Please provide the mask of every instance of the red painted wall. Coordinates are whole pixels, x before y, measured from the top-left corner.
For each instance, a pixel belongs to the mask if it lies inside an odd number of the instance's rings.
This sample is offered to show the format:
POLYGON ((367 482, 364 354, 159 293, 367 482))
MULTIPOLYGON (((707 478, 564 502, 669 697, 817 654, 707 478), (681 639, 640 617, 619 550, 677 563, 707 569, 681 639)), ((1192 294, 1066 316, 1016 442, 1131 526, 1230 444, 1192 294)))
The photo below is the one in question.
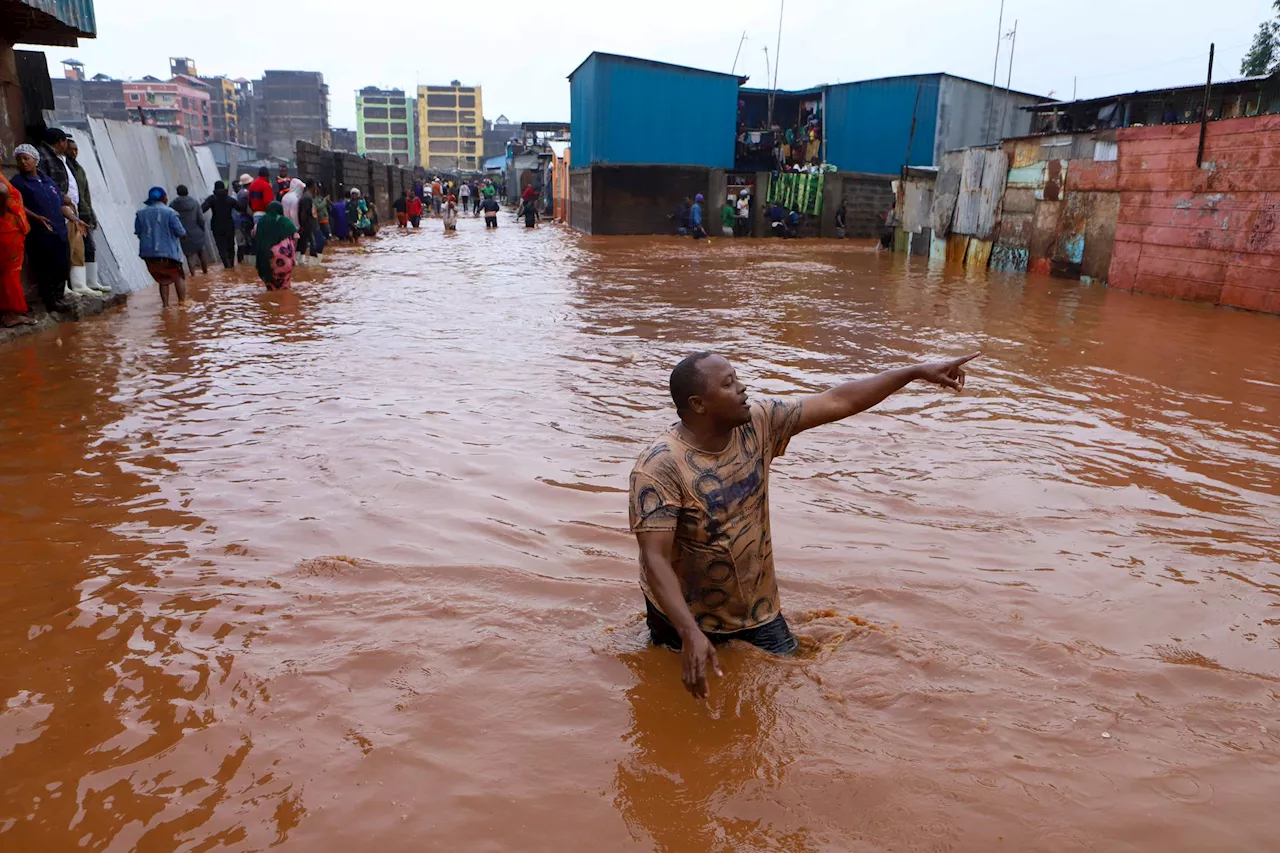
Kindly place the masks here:
POLYGON ((1115 177, 1122 197, 1108 284, 1113 287, 1280 314, 1280 121, 1278 115, 1210 122, 1203 167, 1195 166, 1200 125, 1186 125, 1131 128, 1118 131, 1119 156, 1115 177))

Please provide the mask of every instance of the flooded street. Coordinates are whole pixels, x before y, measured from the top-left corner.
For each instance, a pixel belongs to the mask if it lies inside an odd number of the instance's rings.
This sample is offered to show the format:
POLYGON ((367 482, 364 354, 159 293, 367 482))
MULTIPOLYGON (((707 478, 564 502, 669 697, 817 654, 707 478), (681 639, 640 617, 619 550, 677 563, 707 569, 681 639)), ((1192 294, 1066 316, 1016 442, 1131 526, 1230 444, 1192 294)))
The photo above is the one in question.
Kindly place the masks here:
POLYGON ((527 232, 505 216, 496 234, 469 218, 447 239, 436 220, 301 270, 296 291, 265 295, 249 268, 196 280, 193 305, 162 315, 154 288, 121 311, 0 347, 0 529, 5 556, 0 573, 0 850, 569 851, 1259 851, 1273 848, 1280 761, 1280 319, 1045 279, 943 271, 851 243, 589 238, 550 226, 527 232), (798 394, 918 359, 982 351, 962 395, 915 385, 863 416, 799 436, 773 468, 772 518, 783 609, 804 642, 795 661, 730 648, 706 706, 684 692, 677 655, 646 647, 634 539, 627 531, 627 478, 638 452, 674 419, 666 377, 682 354, 711 346, 734 361, 754 396, 798 394))

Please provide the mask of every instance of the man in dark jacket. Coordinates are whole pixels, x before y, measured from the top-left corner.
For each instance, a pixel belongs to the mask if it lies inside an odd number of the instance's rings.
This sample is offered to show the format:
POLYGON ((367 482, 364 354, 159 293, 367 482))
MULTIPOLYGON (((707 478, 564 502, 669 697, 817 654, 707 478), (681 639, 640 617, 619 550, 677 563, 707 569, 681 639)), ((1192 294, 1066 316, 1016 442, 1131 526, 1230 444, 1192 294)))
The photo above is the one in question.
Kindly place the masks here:
POLYGON ((178 185, 177 196, 169 206, 178 214, 186 234, 181 240, 182 249, 193 276, 195 261, 197 258, 204 274, 208 273, 205 252, 206 236, 205 223, 201 204, 189 195, 189 189, 184 185, 178 185))
POLYGON ((315 214, 315 202, 316 182, 312 180, 307 180, 304 186, 304 190, 299 199, 298 212, 298 218, 299 238, 296 251, 297 261, 303 264, 309 263, 305 258, 317 256, 316 245, 316 237, 318 226, 315 214))
POLYGON ((111 288, 99 282, 94 233, 100 226, 92 206, 90 190, 87 175, 78 160, 79 152, 78 145, 74 138, 68 135, 66 141, 66 154, 65 161, 71 176, 75 179, 79 191, 78 208, 78 216, 88 229, 83 238, 84 247, 86 284, 87 288, 106 294, 110 293, 111 288))
POLYGON ((206 198, 201 207, 202 211, 211 213, 210 228, 221 260, 227 270, 235 266, 235 213, 244 213, 240 202, 230 194, 222 181, 217 181, 214 186, 213 194, 206 198))
POLYGON ((67 194, 69 190, 69 170, 65 159, 68 147, 68 135, 59 128, 48 128, 44 135, 44 141, 40 146, 39 171, 49 177, 63 194, 67 194))

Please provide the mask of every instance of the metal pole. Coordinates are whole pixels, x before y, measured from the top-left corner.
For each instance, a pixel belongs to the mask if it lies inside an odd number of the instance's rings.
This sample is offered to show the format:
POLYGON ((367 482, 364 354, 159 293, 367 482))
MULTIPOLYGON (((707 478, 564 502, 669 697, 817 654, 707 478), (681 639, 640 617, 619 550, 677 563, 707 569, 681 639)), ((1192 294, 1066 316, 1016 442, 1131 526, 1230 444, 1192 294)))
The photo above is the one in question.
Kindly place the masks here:
POLYGON ((736 72, 736 65, 740 55, 743 44, 747 38, 747 32, 744 30, 737 50, 731 71, 731 75, 736 72))
POLYGON ((777 89, 778 70, 780 62, 780 48, 782 31, 783 17, 785 10, 785 0, 781 0, 777 44, 775 52, 773 74, 774 72, 773 83, 773 90, 777 89))
MULTIPOLYGON (((767 101, 767 112, 766 131, 771 132, 774 106, 774 93, 771 88, 767 101)), ((763 49, 766 60, 766 82, 769 82, 772 74, 767 47, 767 44, 763 49)))
POLYGON ((1001 45, 1003 38, 1003 13, 1005 5, 1005 0, 1001 0, 1000 10, 997 33, 997 48, 993 65, 993 78, 989 95, 989 105, 984 142, 990 143, 990 134, 995 112, 994 98, 998 77, 998 64, 1001 45))
POLYGON ((1009 59, 1008 77, 1005 92, 1005 97, 1001 107, 1001 115, 999 127, 998 140, 1003 139, 1005 132, 1005 118, 1010 98, 1011 84, 1014 57, 1016 49, 1016 39, 1018 22, 1015 18, 1015 24, 1012 34, 1012 38, 1011 51, 1009 59))
POLYGON ((1202 166, 1205 150, 1208 118, 1215 50, 1215 44, 1211 43, 1208 66, 1208 72, 1202 107, 1202 117, 1197 158, 1197 168, 1202 166))
POLYGON ((910 128, 908 144, 901 175, 902 180, 905 182, 909 165, 910 154, 913 146, 917 123, 917 113, 925 78, 921 77, 918 82, 910 128))
MULTIPOLYGON (((777 87, 778 68, 780 57, 780 47, 782 30, 783 16, 785 9, 785 0, 781 0, 777 44, 773 63, 772 78, 768 110, 768 119, 767 123, 770 131, 772 127, 777 87)), ((766 61, 768 62, 767 46, 766 48, 766 61)))

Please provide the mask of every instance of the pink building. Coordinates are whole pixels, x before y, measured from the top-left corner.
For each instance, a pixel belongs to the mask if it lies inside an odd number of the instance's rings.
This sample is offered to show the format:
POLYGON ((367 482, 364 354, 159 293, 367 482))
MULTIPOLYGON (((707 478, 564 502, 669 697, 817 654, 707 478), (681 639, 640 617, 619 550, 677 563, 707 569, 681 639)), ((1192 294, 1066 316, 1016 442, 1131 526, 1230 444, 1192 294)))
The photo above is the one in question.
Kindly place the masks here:
POLYGON ((195 144, 211 141, 213 134, 210 106, 211 98, 209 86, 196 78, 178 74, 165 83, 153 77, 145 77, 141 80, 124 82, 122 88, 126 107, 131 121, 138 121, 140 108, 146 124, 158 126, 187 137, 195 144))

